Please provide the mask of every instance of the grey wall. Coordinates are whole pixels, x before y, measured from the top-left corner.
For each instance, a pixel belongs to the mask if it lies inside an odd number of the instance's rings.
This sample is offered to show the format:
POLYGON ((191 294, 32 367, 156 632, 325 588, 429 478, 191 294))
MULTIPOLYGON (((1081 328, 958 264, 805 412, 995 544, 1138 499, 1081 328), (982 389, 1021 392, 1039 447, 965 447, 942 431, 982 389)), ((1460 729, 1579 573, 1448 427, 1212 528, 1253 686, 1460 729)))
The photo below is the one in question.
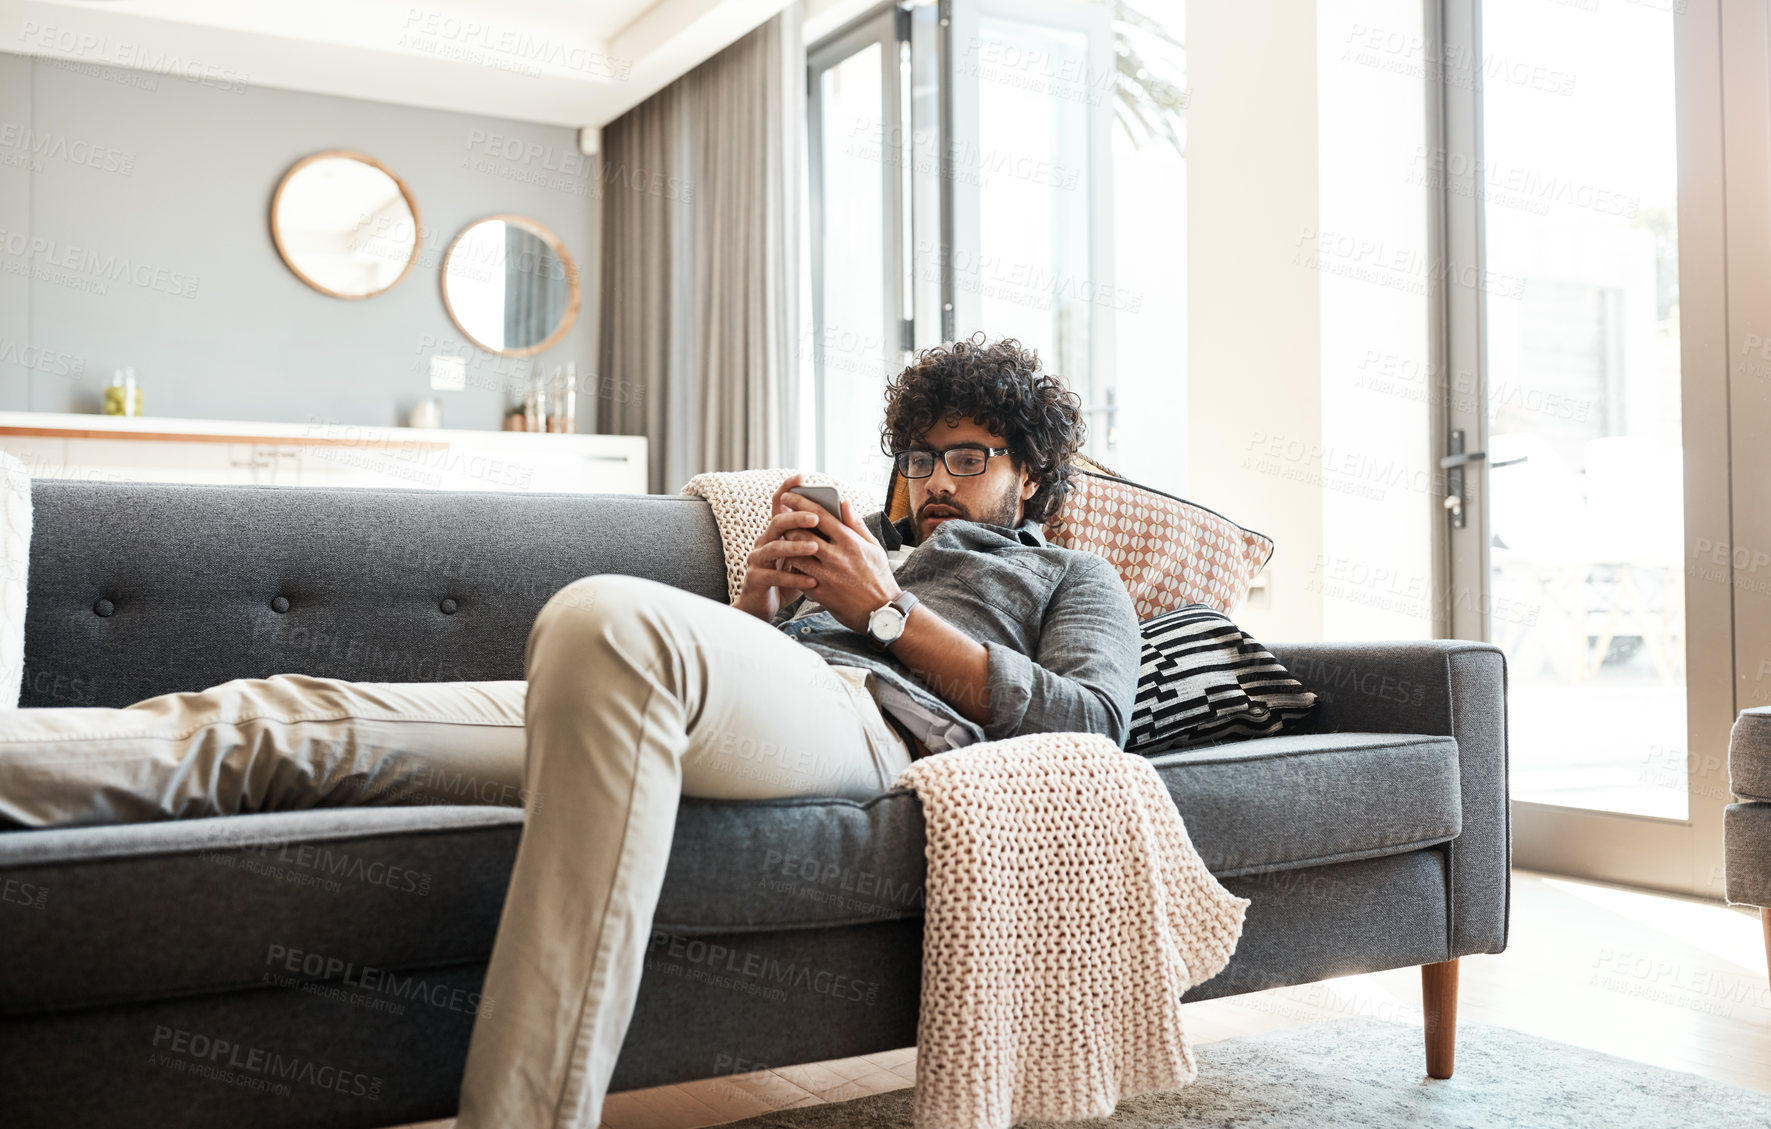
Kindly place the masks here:
MULTIPOLYGON (((170 76, 0 53, 0 410, 97 411, 112 367, 134 366, 148 415, 306 422, 312 417, 368 425, 402 424, 411 405, 428 395, 428 356, 447 351, 469 356, 467 390, 438 393, 447 427, 496 428, 526 361, 495 357, 464 342, 444 311, 438 263, 450 240, 470 221, 492 212, 516 212, 538 219, 562 239, 585 283, 577 322, 560 344, 539 358, 543 367, 576 360, 581 383, 594 392, 597 183, 571 129, 250 86, 207 85, 170 76), (303 155, 327 148, 360 149, 401 176, 416 199, 425 231, 419 261, 396 288, 364 301, 325 297, 296 278, 278 256, 268 227, 269 201, 282 174, 303 155), (124 258, 141 282, 107 277, 124 258), (491 152, 493 137, 518 139, 491 152)), ((580 429, 594 430, 594 400, 580 392, 580 429)))

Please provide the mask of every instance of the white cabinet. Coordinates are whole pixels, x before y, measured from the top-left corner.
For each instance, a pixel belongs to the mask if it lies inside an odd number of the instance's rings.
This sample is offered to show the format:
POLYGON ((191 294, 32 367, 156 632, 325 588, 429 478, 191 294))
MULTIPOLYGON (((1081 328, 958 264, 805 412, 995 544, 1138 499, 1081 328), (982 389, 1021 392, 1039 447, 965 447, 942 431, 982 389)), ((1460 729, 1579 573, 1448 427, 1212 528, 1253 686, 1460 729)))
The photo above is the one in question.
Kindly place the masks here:
POLYGON ((646 493, 647 440, 640 436, 569 435, 322 424, 290 424, 0 411, 0 448, 19 457, 32 477, 132 481, 573 493, 646 493))

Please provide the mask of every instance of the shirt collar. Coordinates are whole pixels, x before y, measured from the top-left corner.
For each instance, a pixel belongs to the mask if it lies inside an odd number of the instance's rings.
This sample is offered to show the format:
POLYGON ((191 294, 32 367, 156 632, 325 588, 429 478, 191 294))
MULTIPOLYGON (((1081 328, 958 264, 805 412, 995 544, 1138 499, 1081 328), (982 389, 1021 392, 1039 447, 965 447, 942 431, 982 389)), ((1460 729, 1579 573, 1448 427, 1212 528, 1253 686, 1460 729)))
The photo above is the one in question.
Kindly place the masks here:
MULTIPOLYGON (((1048 543, 1042 524, 1028 518, 1014 531, 1021 544, 1036 547, 1045 547, 1048 543)), ((891 524, 898 537, 902 548, 910 546, 913 533, 912 520, 908 515, 891 524)))

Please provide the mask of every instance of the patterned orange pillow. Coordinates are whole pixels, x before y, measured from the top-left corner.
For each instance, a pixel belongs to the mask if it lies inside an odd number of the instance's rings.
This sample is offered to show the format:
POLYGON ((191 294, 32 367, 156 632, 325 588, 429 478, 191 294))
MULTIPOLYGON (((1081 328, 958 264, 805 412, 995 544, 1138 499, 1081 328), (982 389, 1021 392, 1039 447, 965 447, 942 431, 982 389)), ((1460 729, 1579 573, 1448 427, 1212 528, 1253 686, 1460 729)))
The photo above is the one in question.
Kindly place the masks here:
MULTIPOLYGON (((1274 552, 1274 542, 1265 535, 1247 529, 1209 509, 1121 478, 1100 464, 1079 455, 1058 529, 1048 534, 1051 545, 1092 552, 1111 562, 1126 583, 1140 622, 1195 602, 1228 615, 1246 597, 1250 584, 1274 552)), ((887 519, 897 521, 909 513, 908 488, 894 470, 888 489, 887 519)))
POLYGON ((1247 529, 1209 509, 1117 477, 1078 469, 1071 479, 1071 490, 1060 511, 1061 525, 1048 539, 1055 546, 1092 552, 1112 563, 1125 581, 1140 621, 1199 602, 1227 615, 1246 597, 1250 585, 1274 551, 1274 542, 1265 535, 1247 529))

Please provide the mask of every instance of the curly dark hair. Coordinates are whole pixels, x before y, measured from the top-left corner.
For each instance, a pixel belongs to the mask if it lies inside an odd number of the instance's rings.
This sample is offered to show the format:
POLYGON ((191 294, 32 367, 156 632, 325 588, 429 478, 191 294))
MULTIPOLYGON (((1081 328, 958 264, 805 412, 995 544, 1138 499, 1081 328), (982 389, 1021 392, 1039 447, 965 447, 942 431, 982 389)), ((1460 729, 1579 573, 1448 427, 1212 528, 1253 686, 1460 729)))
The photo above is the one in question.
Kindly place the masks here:
POLYGON ((890 456, 924 440, 926 432, 939 421, 969 418, 1005 439, 1016 471, 1026 468, 1040 486, 1024 504, 1024 518, 1051 525, 1071 487, 1072 461, 1084 442, 1086 431, 1079 397, 1068 389, 1060 376, 1042 371, 1037 353, 1009 337, 988 345, 980 332, 972 338, 923 350, 911 364, 887 383, 885 420, 881 428, 881 449, 890 456))

